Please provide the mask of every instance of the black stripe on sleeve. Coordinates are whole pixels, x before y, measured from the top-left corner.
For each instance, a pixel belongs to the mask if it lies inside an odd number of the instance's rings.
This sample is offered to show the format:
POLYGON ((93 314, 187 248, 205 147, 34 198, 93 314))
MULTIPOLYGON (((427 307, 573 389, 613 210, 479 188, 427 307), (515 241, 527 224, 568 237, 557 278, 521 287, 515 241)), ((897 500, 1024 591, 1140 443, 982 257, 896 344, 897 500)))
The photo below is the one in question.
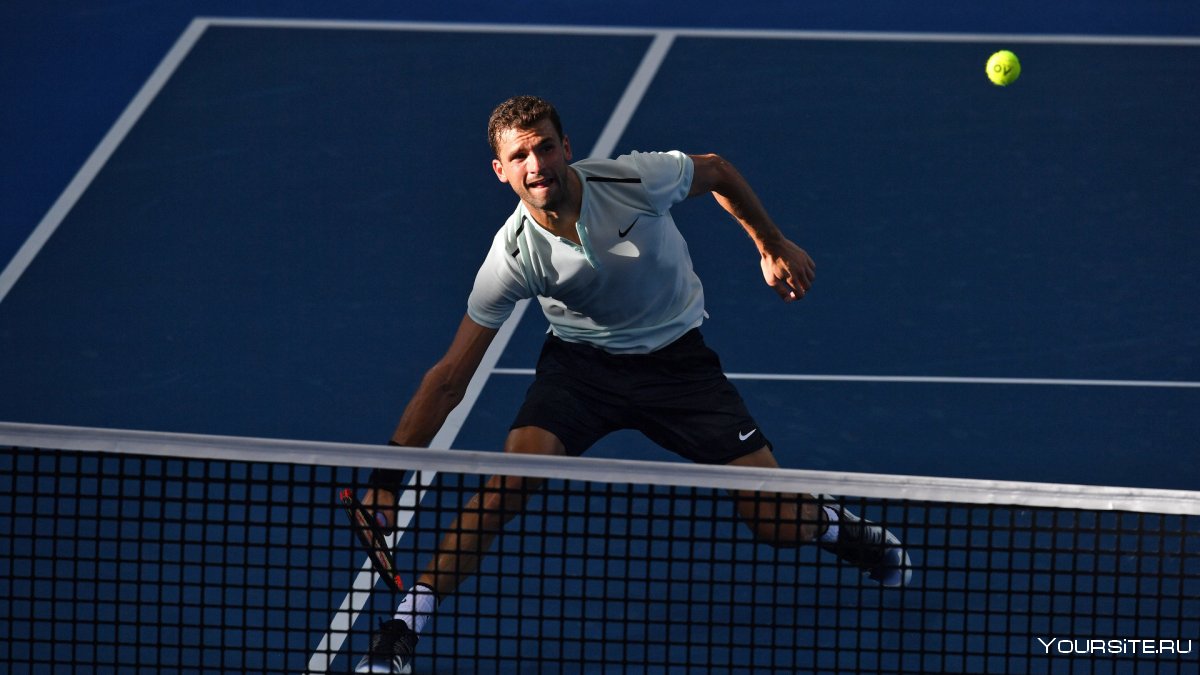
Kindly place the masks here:
POLYGON ((586 178, 586 182, 615 183, 635 184, 643 181, 639 178, 623 178, 609 177, 591 176, 586 178))
MULTIPOLYGON (((525 224, 523 219, 520 225, 514 234, 514 239, 518 238, 524 230, 525 224)), ((520 252, 519 246, 511 252, 511 257, 516 257, 520 252)))

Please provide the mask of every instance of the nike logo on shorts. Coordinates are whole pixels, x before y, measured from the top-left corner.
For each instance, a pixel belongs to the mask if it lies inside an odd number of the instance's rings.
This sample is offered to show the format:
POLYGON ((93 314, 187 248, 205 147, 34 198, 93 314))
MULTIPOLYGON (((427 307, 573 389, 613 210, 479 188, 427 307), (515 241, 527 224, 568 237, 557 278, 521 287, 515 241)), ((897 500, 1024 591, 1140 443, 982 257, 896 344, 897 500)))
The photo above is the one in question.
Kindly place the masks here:
POLYGON ((739 432, 738 436, 740 441, 744 441, 751 437, 757 430, 756 428, 744 433, 739 432))

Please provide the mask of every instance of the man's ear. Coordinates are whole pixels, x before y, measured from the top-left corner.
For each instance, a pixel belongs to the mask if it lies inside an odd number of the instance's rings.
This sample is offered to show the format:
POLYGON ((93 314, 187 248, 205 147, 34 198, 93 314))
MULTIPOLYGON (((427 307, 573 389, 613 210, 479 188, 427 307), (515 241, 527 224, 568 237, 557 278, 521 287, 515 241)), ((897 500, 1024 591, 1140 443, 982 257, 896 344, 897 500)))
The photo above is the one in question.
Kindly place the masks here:
POLYGON ((569 137, 564 134, 563 139, 563 145, 565 154, 565 158, 567 161, 571 161, 572 155, 570 144, 569 137))
POLYGON ((497 159, 492 159, 492 167, 499 181, 505 183, 509 182, 504 170, 503 164, 497 159))

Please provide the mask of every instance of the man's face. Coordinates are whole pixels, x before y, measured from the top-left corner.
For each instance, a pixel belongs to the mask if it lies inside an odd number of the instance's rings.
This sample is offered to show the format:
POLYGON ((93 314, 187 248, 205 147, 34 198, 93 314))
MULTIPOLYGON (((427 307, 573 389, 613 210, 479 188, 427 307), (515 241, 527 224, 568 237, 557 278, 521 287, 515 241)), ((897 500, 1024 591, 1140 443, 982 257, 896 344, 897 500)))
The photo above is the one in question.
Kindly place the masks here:
POLYGON ((549 119, 543 119, 536 126, 529 128, 510 128, 499 133, 498 158, 493 160, 493 168, 499 180, 510 185, 519 198, 534 210, 555 211, 566 204, 570 197, 570 185, 568 175, 571 152, 568 138, 559 137, 549 119))

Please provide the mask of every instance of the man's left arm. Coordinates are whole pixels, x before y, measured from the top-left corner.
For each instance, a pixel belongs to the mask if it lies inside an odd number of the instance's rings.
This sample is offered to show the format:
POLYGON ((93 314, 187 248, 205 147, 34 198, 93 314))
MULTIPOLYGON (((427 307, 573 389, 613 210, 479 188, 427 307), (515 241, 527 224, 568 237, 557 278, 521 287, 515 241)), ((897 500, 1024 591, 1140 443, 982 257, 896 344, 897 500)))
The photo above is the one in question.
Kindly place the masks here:
POLYGON ((690 155, 694 166, 693 179, 688 197, 710 192, 723 209, 735 218, 754 242, 761 254, 761 266, 765 281, 784 300, 788 302, 803 298, 815 279, 815 264, 807 252, 786 238, 773 221, 748 183, 732 164, 715 154, 703 155, 690 155))

